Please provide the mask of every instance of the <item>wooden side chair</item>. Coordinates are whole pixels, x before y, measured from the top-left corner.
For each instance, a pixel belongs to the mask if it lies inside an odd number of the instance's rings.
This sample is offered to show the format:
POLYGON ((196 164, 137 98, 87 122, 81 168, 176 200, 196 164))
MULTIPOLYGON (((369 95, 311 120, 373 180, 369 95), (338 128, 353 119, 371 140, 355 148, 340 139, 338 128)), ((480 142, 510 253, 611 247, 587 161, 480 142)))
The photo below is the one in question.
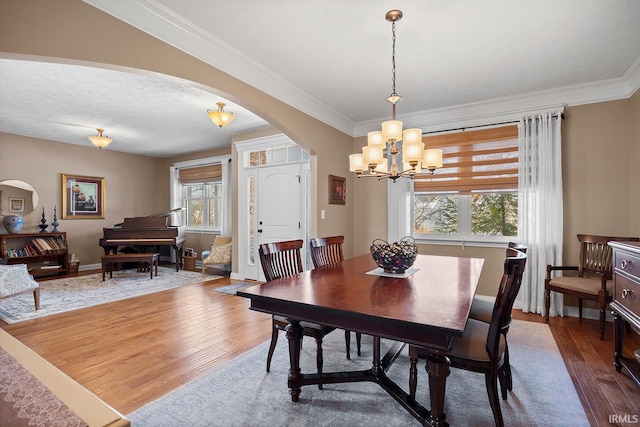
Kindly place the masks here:
MULTIPOLYGON (((451 352, 447 355, 452 367, 480 373, 484 373, 487 391, 496 426, 500 427, 504 426, 499 400, 497 387, 498 379, 504 377, 504 359, 506 347, 506 342, 504 331, 511 321, 511 311, 520 287, 527 257, 526 253, 516 250, 508 250, 508 255, 504 263, 504 272, 500 282, 499 289, 493 309, 490 323, 472 319, 467 322, 463 336, 453 338, 451 352)), ((411 362, 409 383, 410 393, 410 398, 414 400, 417 386, 417 358, 427 358, 429 354, 426 350, 413 346, 409 346, 409 354, 411 362)), ((504 397, 504 381, 500 381, 504 397)))
POLYGON ((583 299, 595 301, 600 305, 600 339, 604 340, 605 322, 606 317, 605 313, 606 305, 612 301, 613 290, 612 275, 612 250, 607 242, 614 241, 640 241, 638 237, 618 237, 578 234, 577 238, 580 244, 579 261, 578 266, 557 266, 547 265, 547 273, 545 281, 545 304, 546 322, 549 322, 550 296, 551 291, 567 294, 578 298, 579 310, 579 318, 582 319, 583 299), (573 275, 552 276, 552 272, 574 272, 573 275))
MULTIPOLYGON (((310 242, 310 251, 312 260, 315 268, 331 265, 338 264, 342 262, 344 258, 343 256, 342 245, 344 241, 344 236, 330 236, 332 237, 313 238, 310 242)), ((350 360, 351 331, 345 329, 346 358, 350 360)), ((356 335, 357 355, 361 357, 361 333, 357 332, 356 335)))
MULTIPOLYGON (((490 324, 496 299, 481 299, 476 296, 473 300, 470 312, 469 318, 485 322, 490 324)), ((502 390, 502 395, 503 399, 507 400, 507 395, 506 391, 512 391, 512 379, 508 347, 506 338, 510 324, 510 321, 502 332, 505 340, 504 370, 505 374, 504 380, 506 381, 502 390)), ((509 241, 505 256, 509 256, 510 249, 514 249, 526 253, 528 248, 523 244, 509 241)))
MULTIPOLYGON (((303 245, 303 240, 293 240, 271 243, 261 244, 259 247, 259 255, 265 278, 267 282, 281 278, 291 276, 303 272, 303 268, 300 251, 303 245)), ((303 328, 303 336, 309 336, 315 339, 317 346, 317 355, 316 359, 318 374, 322 373, 323 361, 322 345, 323 337, 334 330, 335 328, 309 322, 299 322, 303 328)), ((272 315, 272 337, 268 353, 266 369, 269 373, 272 358, 277 342, 280 329, 283 332, 289 323, 284 316, 272 315)), ((318 388, 322 389, 321 383, 318 388)))

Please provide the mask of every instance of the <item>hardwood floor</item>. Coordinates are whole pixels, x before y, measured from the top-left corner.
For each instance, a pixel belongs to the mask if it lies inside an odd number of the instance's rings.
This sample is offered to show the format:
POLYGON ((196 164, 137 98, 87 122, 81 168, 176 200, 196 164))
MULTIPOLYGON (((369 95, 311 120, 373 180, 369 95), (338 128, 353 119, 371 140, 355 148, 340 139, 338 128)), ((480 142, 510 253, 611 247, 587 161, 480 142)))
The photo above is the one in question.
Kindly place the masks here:
MULTIPOLYGON (((249 311, 249 300, 211 290, 236 281, 222 278, 140 297, 10 325, 0 321, 0 326, 125 415, 270 338, 272 318, 266 314, 249 311)), ((608 323, 604 342, 598 339, 598 321, 570 318, 551 318, 550 327, 592 426, 618 425, 609 421, 611 416, 640 415, 640 390, 627 374, 618 374, 613 367, 613 327, 608 323)), ((624 348, 632 355, 631 349, 640 348, 640 336, 631 333, 626 339, 630 344, 624 348)), ((541 316, 514 311, 514 319, 542 322, 541 316)), ((551 394, 554 390, 541 390, 551 394)), ((284 339, 278 345, 286 345, 284 339)))

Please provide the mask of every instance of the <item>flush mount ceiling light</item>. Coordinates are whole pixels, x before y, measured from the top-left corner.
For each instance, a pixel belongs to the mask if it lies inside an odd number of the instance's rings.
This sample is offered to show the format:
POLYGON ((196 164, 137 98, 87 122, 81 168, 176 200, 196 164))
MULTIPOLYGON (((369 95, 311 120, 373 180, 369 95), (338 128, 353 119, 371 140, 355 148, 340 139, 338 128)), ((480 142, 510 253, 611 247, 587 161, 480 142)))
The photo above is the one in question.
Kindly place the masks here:
POLYGON ((375 177, 379 179, 388 178, 395 182, 398 178, 403 177, 412 179, 423 174, 433 174, 436 169, 442 167, 442 149, 426 149, 422 139, 422 129, 403 129, 403 122, 396 120, 396 104, 403 99, 396 92, 396 72, 395 49, 396 40, 395 25, 403 16, 401 10, 391 10, 385 15, 386 20, 392 23, 392 94, 385 99, 392 104, 392 119, 381 124, 381 131, 373 131, 368 133, 368 145, 362 148, 362 153, 349 155, 350 171, 355 172, 358 177, 375 177), (398 164, 396 158, 401 152, 402 158, 402 165, 398 164), (402 140, 402 153, 399 144, 402 140), (391 157, 391 164, 389 169, 389 157, 391 157))
POLYGON ((112 141, 112 139, 106 136, 103 136, 104 129, 102 129, 98 128, 97 130, 99 135, 95 136, 88 136, 88 139, 97 147, 101 149, 109 145, 112 141))
POLYGON ((207 114, 210 119, 217 125, 221 128, 229 123, 235 119, 233 113, 225 112, 224 109, 225 104, 222 102, 218 102, 216 105, 218 106, 218 110, 214 111, 210 110, 207 110, 207 114))

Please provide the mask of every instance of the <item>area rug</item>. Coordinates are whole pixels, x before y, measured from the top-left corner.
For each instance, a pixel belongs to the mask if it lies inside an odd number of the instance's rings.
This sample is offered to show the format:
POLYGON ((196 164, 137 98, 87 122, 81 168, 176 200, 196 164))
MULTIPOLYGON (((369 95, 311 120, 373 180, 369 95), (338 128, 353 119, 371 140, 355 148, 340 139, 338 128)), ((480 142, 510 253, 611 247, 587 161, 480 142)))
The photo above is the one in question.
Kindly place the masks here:
POLYGON ((236 295, 238 290, 248 287, 257 285, 259 283, 242 282, 238 282, 240 283, 235 283, 230 285, 214 288, 211 290, 218 292, 234 295, 236 295))
MULTIPOLYGON (((171 427, 184 425, 195 426, 368 426, 366 427, 421 425, 384 391, 374 383, 350 383, 325 385, 322 391, 315 386, 303 386, 299 403, 291 402, 287 386, 288 354, 286 340, 282 335, 274 355, 270 373, 265 372, 268 341, 212 371, 129 414, 133 426, 171 427)), ((506 426, 589 426, 588 421, 550 330, 546 324, 514 320, 509 333, 509 342, 513 376, 513 390, 506 401, 500 401, 506 426)), ((484 375, 453 369, 447 380, 445 410, 448 422, 453 426, 494 426, 484 382, 484 375)), ((337 331, 326 336, 323 346, 325 371, 368 369, 371 364, 371 338, 363 335, 362 357, 352 354, 352 360, 345 359, 344 334, 337 331)), ((409 362, 406 348, 387 374, 404 389, 408 389, 409 362)), ((305 339, 301 359, 302 372, 315 373, 315 342, 305 339)), ((428 408, 427 376, 422 362, 418 377, 418 400, 428 408)))
MULTIPOLYGON (((176 272, 174 267, 158 267, 158 274, 151 279, 149 273, 136 272, 136 269, 114 271, 111 279, 107 273, 106 280, 102 281, 102 273, 50 280, 40 282, 40 301, 42 307, 35 311, 33 293, 29 292, 0 300, 0 318, 10 324, 18 322, 115 301, 158 292, 202 281, 201 273, 182 270, 176 272)), ((207 276, 207 280, 219 278, 223 276, 207 276)))

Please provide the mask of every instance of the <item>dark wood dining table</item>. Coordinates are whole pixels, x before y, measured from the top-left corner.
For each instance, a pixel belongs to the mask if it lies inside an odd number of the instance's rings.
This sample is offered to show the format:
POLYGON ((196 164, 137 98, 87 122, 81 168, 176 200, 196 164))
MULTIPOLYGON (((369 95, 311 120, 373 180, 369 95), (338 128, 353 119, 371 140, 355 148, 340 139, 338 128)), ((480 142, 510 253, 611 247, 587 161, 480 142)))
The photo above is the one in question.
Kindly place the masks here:
POLYGON ((418 255, 412 269, 418 270, 405 277, 386 277, 370 273, 378 268, 369 254, 342 261, 337 265, 310 270, 299 274, 243 289, 236 294, 250 299, 250 309, 267 313, 284 316, 289 322, 286 333, 289 345, 290 365, 288 384, 292 400, 297 402, 303 385, 366 381, 374 381, 424 425, 447 426, 444 408, 446 378, 451 370, 446 355, 450 350, 453 337, 462 336, 483 266, 484 259, 427 255, 418 255), (302 329, 300 323, 304 320, 374 336, 372 369, 350 372, 300 373, 300 360, 302 329), (430 410, 411 398, 402 387, 392 381, 385 372, 398 354, 401 342, 429 350, 426 367, 429 379, 430 410), (380 338, 388 339, 398 343, 383 358, 380 352, 380 338))

